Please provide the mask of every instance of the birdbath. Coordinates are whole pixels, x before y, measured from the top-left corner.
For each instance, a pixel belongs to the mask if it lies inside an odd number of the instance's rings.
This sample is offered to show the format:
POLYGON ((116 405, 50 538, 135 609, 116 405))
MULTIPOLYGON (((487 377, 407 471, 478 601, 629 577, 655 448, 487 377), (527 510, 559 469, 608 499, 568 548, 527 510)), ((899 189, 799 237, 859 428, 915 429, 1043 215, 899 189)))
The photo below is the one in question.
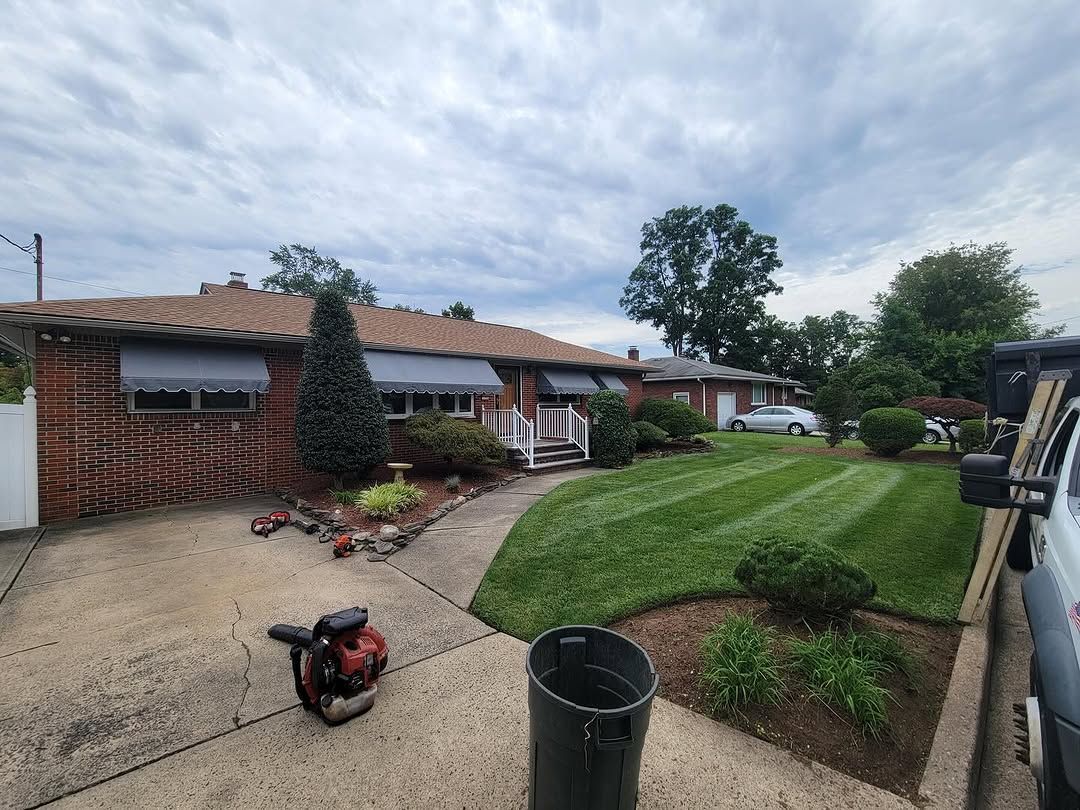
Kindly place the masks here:
POLYGON ((405 480, 404 472, 411 469, 413 465, 409 463, 388 463, 387 467, 394 471, 394 482, 404 482, 405 480))

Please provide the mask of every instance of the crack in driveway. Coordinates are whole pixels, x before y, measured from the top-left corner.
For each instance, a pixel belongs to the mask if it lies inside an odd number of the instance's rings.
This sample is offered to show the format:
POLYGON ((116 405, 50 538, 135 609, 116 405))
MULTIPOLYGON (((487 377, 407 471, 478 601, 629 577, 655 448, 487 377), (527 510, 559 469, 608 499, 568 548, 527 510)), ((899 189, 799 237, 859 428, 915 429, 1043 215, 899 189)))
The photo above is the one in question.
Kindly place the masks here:
POLYGON ((237 729, 241 727, 240 718, 241 712, 248 692, 251 687, 249 676, 252 660, 250 649, 245 642, 236 636, 236 627, 242 618, 242 613, 238 602, 235 597, 230 596, 236 610, 237 616, 236 620, 231 624, 231 637, 241 645, 245 652, 247 658, 247 662, 243 673, 244 687, 234 715, 232 719, 237 729))

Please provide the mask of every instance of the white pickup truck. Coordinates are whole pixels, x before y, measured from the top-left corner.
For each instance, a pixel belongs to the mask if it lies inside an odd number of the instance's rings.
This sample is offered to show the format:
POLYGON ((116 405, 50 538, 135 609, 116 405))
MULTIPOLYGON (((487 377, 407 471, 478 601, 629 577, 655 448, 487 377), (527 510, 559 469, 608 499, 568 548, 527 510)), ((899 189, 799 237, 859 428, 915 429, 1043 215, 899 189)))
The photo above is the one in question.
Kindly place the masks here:
POLYGON ((1002 456, 970 454, 961 461, 961 496, 964 501, 993 508, 1019 508, 1022 514, 1008 551, 1009 566, 1027 571, 1022 582, 1023 599, 1034 647, 1030 665, 1030 696, 1026 702, 1028 760, 1038 786, 1040 808, 1080 808, 1080 599, 1080 396, 1067 401, 1040 456, 1034 477, 1022 480, 1010 477, 1009 460, 1002 456), (1015 503, 1009 487, 1020 484, 1029 492, 1024 501, 1015 503))

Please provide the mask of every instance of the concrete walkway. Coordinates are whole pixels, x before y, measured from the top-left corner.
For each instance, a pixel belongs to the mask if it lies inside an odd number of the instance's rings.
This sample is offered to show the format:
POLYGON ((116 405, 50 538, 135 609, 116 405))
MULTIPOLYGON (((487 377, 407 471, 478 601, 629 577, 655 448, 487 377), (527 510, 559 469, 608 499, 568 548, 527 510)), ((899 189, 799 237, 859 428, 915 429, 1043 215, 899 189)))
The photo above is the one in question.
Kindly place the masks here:
POLYGON ((1013 721, 1013 704, 1024 701, 1029 694, 1029 661, 1033 648, 1020 591, 1021 574, 1004 567, 999 581, 996 634, 991 674, 990 697, 988 708, 981 769, 978 807, 982 810, 1010 810, 1037 806, 1035 783, 1027 766, 1016 760, 1013 721))
POLYGON ((435 523, 406 548, 390 557, 387 563, 435 591, 463 609, 468 609, 487 569, 511 528, 521 515, 543 496, 562 483, 602 472, 594 468, 582 468, 564 472, 524 478, 467 503, 435 523))

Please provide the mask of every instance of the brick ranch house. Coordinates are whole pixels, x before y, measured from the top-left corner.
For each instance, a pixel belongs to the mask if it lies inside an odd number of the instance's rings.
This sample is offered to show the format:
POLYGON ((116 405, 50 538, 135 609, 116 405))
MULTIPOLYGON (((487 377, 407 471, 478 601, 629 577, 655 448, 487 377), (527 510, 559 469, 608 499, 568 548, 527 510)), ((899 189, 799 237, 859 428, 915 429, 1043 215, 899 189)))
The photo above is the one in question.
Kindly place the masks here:
MULTIPOLYGON (((38 502, 41 523, 163 505, 261 493, 278 488, 309 488, 323 485, 327 479, 300 467, 294 437, 296 391, 313 300, 305 297, 249 289, 239 273, 227 285, 203 284, 199 294, 0 304, 0 341, 31 358, 37 400, 38 502)), ((404 418, 421 408, 436 407, 462 419, 483 419, 527 465, 536 469, 586 458, 589 427, 585 408, 589 395, 606 388, 620 391, 633 409, 641 398, 646 364, 556 340, 528 329, 362 305, 351 306, 390 425, 391 461, 422 462, 436 461, 404 436, 404 418)))
MULTIPOLYGON (((738 413, 744 414, 757 407, 768 405, 789 405, 802 407, 809 404, 813 396, 797 381, 682 357, 649 358, 645 363, 659 370, 644 375, 644 398, 671 398, 685 402, 704 415, 720 429, 724 429, 727 418, 738 413)), ((638 349, 630 347, 627 359, 638 360, 638 349)))

